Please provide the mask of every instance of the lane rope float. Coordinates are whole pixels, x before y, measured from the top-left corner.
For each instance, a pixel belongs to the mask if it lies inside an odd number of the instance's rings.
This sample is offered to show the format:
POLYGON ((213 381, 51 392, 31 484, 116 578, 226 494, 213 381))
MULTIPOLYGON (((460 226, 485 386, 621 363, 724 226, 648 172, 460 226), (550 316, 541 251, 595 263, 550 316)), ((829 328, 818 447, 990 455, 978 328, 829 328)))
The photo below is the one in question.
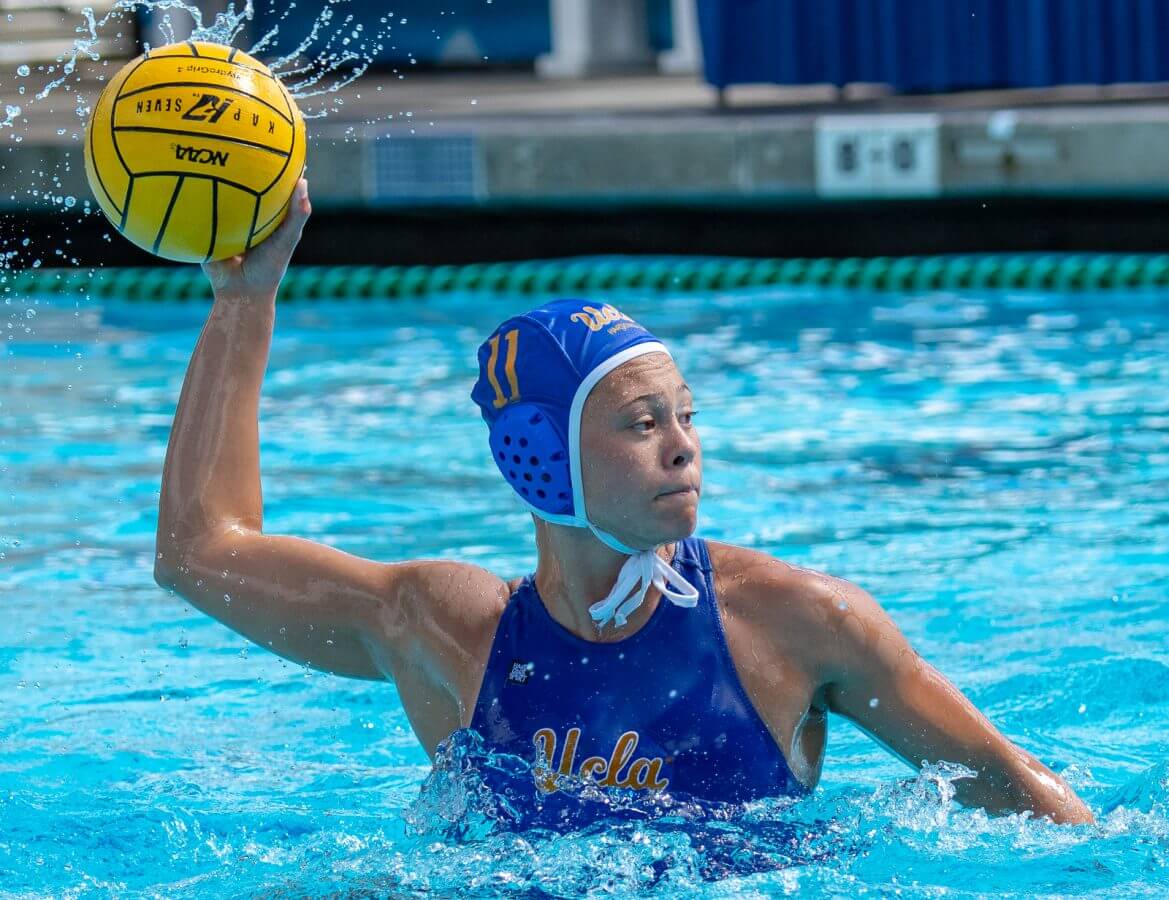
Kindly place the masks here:
MULTIPOLYGON (((523 295, 590 295, 633 291, 658 294, 687 294, 773 287, 909 292, 998 290, 1033 290, 1069 292, 1121 290, 1136 291, 1169 288, 1169 254, 1004 254, 862 258, 764 259, 689 257, 606 257, 433 266, 299 266, 288 270, 281 287, 281 301, 346 300, 359 301, 423 297, 461 293, 523 295)), ((0 270, 0 293, 28 296, 71 295, 139 301, 179 302, 211 299, 211 290, 200 269, 189 267, 0 270)))

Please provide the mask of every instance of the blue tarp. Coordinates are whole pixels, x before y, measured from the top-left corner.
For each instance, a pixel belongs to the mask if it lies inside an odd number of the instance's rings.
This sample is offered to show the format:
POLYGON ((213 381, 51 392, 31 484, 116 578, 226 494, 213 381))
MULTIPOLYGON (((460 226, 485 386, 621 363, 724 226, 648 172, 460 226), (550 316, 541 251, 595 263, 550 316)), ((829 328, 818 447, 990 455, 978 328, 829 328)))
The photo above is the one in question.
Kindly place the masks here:
POLYGON ((707 80, 715 86, 763 82, 794 84, 880 82, 905 92, 1169 80, 1169 4, 1163 0, 697 0, 707 80))

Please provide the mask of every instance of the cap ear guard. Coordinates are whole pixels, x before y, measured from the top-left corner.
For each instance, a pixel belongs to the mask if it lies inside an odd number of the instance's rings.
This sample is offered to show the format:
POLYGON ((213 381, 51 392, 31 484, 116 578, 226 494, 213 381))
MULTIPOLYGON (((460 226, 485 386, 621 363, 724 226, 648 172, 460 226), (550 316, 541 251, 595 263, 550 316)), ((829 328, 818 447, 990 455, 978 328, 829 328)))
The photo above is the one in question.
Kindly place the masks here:
POLYGON ((518 402, 508 406, 500 412, 490 430, 489 443, 494 461, 504 477, 525 503, 543 517, 553 521, 561 517, 573 518, 573 496, 567 448, 551 419, 537 404, 518 402))

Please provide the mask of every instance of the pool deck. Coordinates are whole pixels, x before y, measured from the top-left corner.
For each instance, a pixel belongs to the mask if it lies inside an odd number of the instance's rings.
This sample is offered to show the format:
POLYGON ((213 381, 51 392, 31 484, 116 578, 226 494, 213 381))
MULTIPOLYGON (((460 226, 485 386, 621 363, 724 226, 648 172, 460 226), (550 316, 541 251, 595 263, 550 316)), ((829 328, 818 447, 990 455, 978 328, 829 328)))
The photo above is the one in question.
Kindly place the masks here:
MULTIPOLYGON (((309 175, 316 207, 328 210, 441 209, 598 208, 675 205, 759 208, 875 199, 1064 196, 1165 196, 1169 189, 1169 84, 983 92, 930 96, 889 96, 880 86, 808 87, 748 86, 730 89, 723 98, 694 76, 639 75, 575 81, 544 81, 527 72, 433 73, 371 73, 339 93, 305 99, 302 106, 311 113, 328 97, 329 115, 310 120, 309 175)), ((36 72, 21 80, 10 67, 0 71, 0 107, 21 105, 14 127, 0 128, 0 211, 50 209, 53 201, 30 195, 30 173, 47 172, 60 178, 49 193, 87 198, 79 141, 78 96, 92 104, 100 87, 93 67, 70 93, 59 89, 43 101, 29 101, 40 85, 36 72)))

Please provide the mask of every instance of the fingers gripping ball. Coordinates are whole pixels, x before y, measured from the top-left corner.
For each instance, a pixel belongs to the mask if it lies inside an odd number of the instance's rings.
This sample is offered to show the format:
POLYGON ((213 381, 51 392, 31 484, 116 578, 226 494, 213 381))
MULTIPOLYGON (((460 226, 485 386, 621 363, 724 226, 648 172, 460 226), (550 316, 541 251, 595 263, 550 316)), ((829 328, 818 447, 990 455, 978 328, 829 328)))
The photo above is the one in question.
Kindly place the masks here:
POLYGON ((218 44, 192 41, 151 49, 121 69, 100 94, 88 126, 84 151, 86 176, 102 210, 123 235, 142 248, 168 259, 190 262, 222 259, 242 252, 266 238, 279 225, 305 162, 305 131, 303 119, 291 95, 266 66, 241 51, 218 44))

